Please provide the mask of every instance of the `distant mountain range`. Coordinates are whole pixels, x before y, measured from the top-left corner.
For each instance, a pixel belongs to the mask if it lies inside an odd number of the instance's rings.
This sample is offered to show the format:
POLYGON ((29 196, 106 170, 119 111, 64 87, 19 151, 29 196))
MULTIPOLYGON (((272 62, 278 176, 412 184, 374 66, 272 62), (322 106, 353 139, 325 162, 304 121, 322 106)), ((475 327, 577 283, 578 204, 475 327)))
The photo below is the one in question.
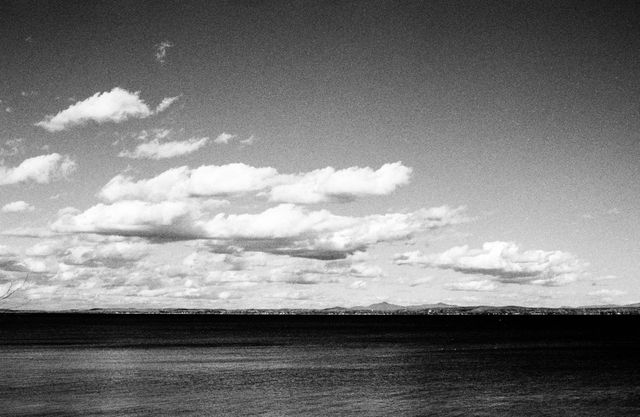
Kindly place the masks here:
POLYGON ((640 303, 621 305, 615 305, 611 304, 603 305, 594 305, 574 307, 534 307, 512 306, 459 306, 452 304, 439 303, 433 304, 424 304, 405 306, 384 302, 380 302, 366 306, 344 307, 334 307, 323 309, 326 311, 378 311, 382 312, 395 311, 417 311, 443 309, 484 309, 488 310, 493 309, 545 309, 549 310, 558 309, 576 309, 593 308, 597 309, 610 308, 640 308, 640 303))
POLYGON ((385 302, 381 302, 365 306, 357 306, 345 308, 346 307, 336 307, 324 309, 326 311, 378 311, 382 312, 401 311, 418 311, 432 309, 457 308, 459 306, 442 303, 417 305, 405 306, 393 304, 385 302))

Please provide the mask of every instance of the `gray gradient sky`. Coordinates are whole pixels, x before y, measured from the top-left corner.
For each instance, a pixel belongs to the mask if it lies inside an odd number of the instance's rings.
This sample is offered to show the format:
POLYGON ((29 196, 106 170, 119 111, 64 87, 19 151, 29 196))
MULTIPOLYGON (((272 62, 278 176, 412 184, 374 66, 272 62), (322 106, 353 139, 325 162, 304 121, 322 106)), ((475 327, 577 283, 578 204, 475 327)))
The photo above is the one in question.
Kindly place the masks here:
MULTIPOLYGON (((640 116, 640 15, 630 2, 234 2, 3 2, 0 6, 0 270, 0 289, 30 276, 11 302, 30 308, 133 306, 249 307, 357 305, 383 301, 406 304, 441 302, 468 304, 578 305, 640 302, 640 116), (186 167, 176 186, 193 191, 152 197, 138 189, 111 200, 99 192, 118 174, 131 183, 151 178, 176 167, 186 167), (236 173, 195 177, 197 167, 245 163, 236 173), (272 167, 279 173, 255 185, 252 167, 272 167), (330 180, 309 179, 309 172, 331 166, 339 174, 330 180), (241 188, 231 193, 217 190, 236 180, 241 188), (165 109, 156 108, 163 99, 176 97, 165 109), (400 161, 392 171, 380 167, 400 161), (144 217, 162 211, 162 219, 144 217), (435 214, 424 210, 444 206, 435 214), (98 93, 105 101, 89 100, 98 93)), ((171 188, 165 183, 153 189, 157 193, 171 188)))

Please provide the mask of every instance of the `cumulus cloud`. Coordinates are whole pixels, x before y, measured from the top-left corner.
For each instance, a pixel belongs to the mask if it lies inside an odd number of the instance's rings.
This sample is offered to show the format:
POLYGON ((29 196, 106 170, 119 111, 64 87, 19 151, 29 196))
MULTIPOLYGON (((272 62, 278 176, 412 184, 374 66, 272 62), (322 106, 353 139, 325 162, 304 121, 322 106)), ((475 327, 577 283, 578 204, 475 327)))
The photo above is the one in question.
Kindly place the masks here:
POLYGON ((291 204, 282 204, 256 214, 232 214, 218 213, 211 216, 197 200, 152 202, 124 200, 109 205, 99 204, 81 212, 70 209, 63 211, 52 226, 55 231, 93 233, 165 239, 210 239, 210 250, 228 254, 237 249, 320 259, 337 259, 377 243, 407 239, 418 232, 443 227, 464 221, 463 208, 452 209, 446 206, 406 213, 395 213, 357 217, 335 215, 326 210, 309 211, 291 204))
POLYGON ((35 207, 24 201, 15 201, 5 204, 0 210, 4 213, 16 213, 21 212, 34 211, 35 207))
POLYGON ((494 277, 500 282, 542 285, 560 285, 573 282, 585 268, 586 264, 569 253, 560 251, 527 250, 523 252, 516 243, 496 241, 484 243, 481 249, 472 249, 467 245, 454 247, 440 254, 430 255, 424 255, 418 251, 395 255, 395 263, 402 265, 415 265, 445 269, 449 269, 466 274, 476 274, 494 277))
POLYGON ((214 141, 215 143, 220 144, 227 144, 232 140, 238 137, 236 135, 225 133, 224 132, 218 136, 214 141))
POLYGON ((273 202, 286 203, 308 204, 333 201, 350 201, 359 197, 391 194, 397 187, 407 184, 412 170, 399 162, 384 165, 378 169, 354 167, 338 170, 331 167, 300 174, 281 174, 273 167, 254 167, 240 163, 236 163, 218 166, 213 165, 196 168, 181 167, 168 170, 153 178, 135 181, 131 176, 117 175, 100 191, 99 196, 109 202, 128 199, 155 201, 193 197, 222 196, 262 192, 273 202))
POLYGON ((209 139, 207 136, 202 138, 194 138, 183 141, 170 141, 162 143, 157 139, 144 143, 139 144, 134 151, 122 151, 118 156, 136 159, 155 159, 153 160, 165 159, 190 154, 204 147, 209 139))
POLYGON ((165 62, 168 48, 170 48, 174 46, 170 41, 166 40, 165 40, 156 45, 155 55, 156 61, 157 61, 162 64, 166 63, 165 62))
POLYGON ((34 182, 42 184, 48 183, 54 180, 65 178, 75 171, 76 165, 74 161, 67 156, 64 156, 57 153, 37 156, 25 160, 19 165, 13 168, 0 165, 0 185, 5 185, 22 183, 27 182, 34 182))
POLYGON ((270 200, 276 202, 288 202, 302 204, 310 204, 331 201, 349 200, 366 195, 386 195, 392 193, 397 187, 408 184, 412 170, 399 162, 386 164, 375 171, 368 167, 363 168, 355 167, 339 170, 329 167, 302 174, 282 176, 280 180, 281 184, 276 185, 269 191, 270 200))
POLYGON ((235 163, 221 166, 204 166, 194 169, 190 169, 186 166, 170 169, 151 179, 135 181, 131 177, 123 175, 116 176, 105 185, 99 193, 99 197, 109 202, 114 202, 122 200, 143 200, 157 202, 168 200, 178 200, 197 196, 204 197, 235 195, 264 189, 278 174, 274 168, 256 168, 240 163, 235 163))
POLYGON ((139 96, 140 92, 131 92, 115 86, 110 92, 97 93, 90 97, 74 104, 54 115, 47 115, 45 119, 35 124, 51 132, 58 132, 72 127, 85 125, 90 122, 101 123, 111 122, 118 123, 133 118, 145 118, 164 110, 178 98, 165 98, 154 112, 139 96))
POLYGON ((229 215, 219 214, 201 224, 207 238, 217 240, 208 244, 223 252, 235 248, 241 248, 248 251, 258 251, 300 257, 323 259, 339 259, 349 254, 380 242, 387 242, 407 239, 418 232, 443 227, 463 221, 462 208, 454 209, 443 207, 419 210, 411 213, 394 213, 359 217, 337 216, 326 210, 311 211, 289 204, 283 204, 256 214, 239 214, 229 215))
POLYGON ((194 202, 180 201, 169 201, 158 203, 152 203, 135 200, 131 201, 127 200, 118 202, 112 205, 98 204, 83 212, 70 207, 59 211, 59 217, 52 226, 53 231, 64 232, 71 232, 94 233, 107 235, 136 236, 178 239, 183 236, 187 238, 197 238, 201 232, 195 221, 200 217, 199 208, 194 202))

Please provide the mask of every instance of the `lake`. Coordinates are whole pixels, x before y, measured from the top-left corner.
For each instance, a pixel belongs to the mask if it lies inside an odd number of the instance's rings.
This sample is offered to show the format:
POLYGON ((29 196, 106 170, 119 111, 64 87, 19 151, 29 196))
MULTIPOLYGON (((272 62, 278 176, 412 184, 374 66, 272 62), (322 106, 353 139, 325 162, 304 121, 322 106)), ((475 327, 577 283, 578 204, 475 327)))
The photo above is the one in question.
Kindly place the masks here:
POLYGON ((640 318, 636 316, 255 316, 215 315, 13 314, 0 314, 0 416, 390 416, 640 416, 640 318))

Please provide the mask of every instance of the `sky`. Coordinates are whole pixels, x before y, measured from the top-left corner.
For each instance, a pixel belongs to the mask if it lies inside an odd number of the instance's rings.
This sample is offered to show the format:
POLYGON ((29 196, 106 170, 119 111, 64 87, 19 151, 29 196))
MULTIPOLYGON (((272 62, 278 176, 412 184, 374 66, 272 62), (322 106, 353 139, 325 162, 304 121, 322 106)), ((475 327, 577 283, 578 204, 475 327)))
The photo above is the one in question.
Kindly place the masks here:
POLYGON ((632 3, 541 1, 335 1, 214 1, 150 2, 140 0, 99 2, 2 1, 0 13, 0 292, 15 291, 2 307, 31 309, 188 307, 193 308, 319 308, 387 302, 406 305, 420 304, 569 306, 634 303, 640 301, 640 15, 632 3))

